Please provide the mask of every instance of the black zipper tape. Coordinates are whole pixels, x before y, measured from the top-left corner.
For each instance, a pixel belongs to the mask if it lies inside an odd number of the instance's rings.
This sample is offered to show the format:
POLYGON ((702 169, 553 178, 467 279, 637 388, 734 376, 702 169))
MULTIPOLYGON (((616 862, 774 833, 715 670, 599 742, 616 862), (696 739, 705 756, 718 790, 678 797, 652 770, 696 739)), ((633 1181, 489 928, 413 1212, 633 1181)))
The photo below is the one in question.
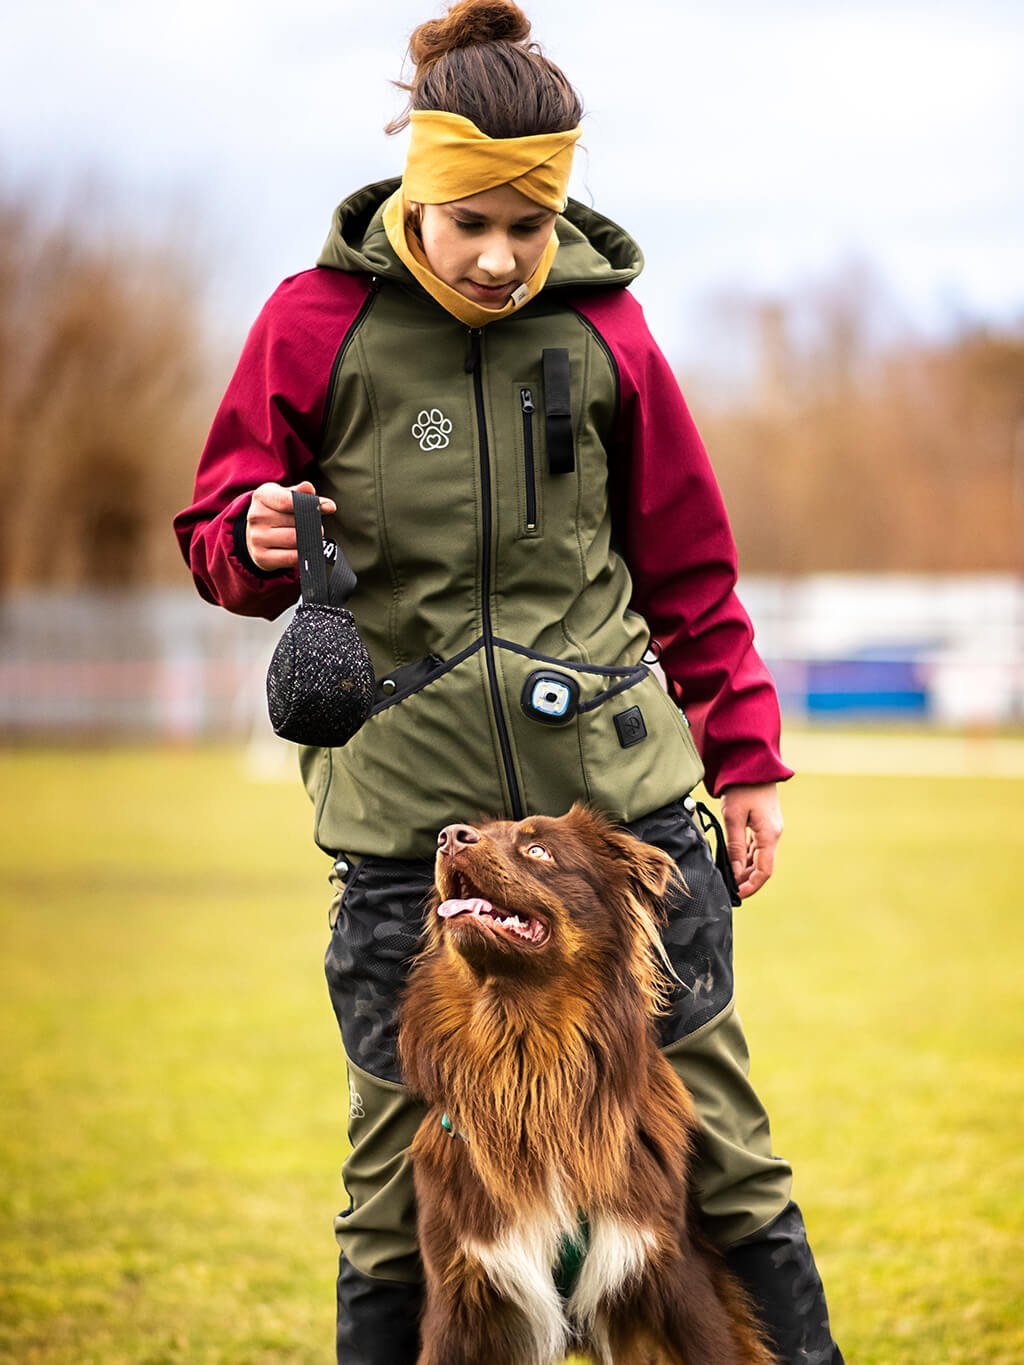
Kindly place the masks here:
POLYGON ((522 412, 526 500, 525 529, 533 532, 537 527, 537 501, 533 425, 533 415, 535 408, 531 389, 525 387, 520 389, 520 397, 522 412))
POLYGON ((466 371, 472 373, 479 436, 482 513, 482 550, 481 583, 482 631, 489 685, 505 776, 514 820, 525 819, 525 811, 514 766, 506 719, 502 705, 495 662, 491 614, 492 530, 491 477, 482 370, 482 329, 470 329, 466 371))

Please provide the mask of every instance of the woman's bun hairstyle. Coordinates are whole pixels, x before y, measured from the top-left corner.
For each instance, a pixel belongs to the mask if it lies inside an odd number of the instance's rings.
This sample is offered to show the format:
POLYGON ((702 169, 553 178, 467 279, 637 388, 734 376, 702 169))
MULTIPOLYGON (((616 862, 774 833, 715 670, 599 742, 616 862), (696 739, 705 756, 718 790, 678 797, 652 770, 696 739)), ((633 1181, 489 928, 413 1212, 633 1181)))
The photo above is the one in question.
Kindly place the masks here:
POLYGON ((455 49, 489 42, 504 41, 520 44, 529 37, 531 24, 523 11, 510 0, 461 0, 452 6, 443 19, 431 20, 419 25, 412 35, 409 44, 409 57, 419 69, 455 49))
POLYGON ((580 99, 558 67, 544 57, 538 44, 529 41, 530 23, 524 12, 511 0, 457 0, 443 18, 427 21, 416 28, 409 41, 408 58, 416 69, 410 81, 393 82, 410 95, 406 110, 386 127, 386 133, 395 133, 407 126, 413 110, 439 110, 465 117, 490 137, 505 138, 564 131, 576 127, 583 115, 580 99))

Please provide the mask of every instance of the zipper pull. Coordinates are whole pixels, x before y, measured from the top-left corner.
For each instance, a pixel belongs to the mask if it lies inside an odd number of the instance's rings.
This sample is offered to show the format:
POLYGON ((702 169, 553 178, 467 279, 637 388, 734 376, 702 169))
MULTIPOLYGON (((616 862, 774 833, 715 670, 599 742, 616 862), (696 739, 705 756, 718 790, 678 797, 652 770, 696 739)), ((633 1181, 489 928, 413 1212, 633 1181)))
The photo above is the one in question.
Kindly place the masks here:
POLYGON ((522 388, 520 392, 522 409, 525 414, 532 414, 535 409, 531 390, 527 388, 522 388))
POLYGON ((467 354, 464 369, 467 374, 473 373, 479 368, 481 346, 482 328, 471 328, 468 332, 467 354))

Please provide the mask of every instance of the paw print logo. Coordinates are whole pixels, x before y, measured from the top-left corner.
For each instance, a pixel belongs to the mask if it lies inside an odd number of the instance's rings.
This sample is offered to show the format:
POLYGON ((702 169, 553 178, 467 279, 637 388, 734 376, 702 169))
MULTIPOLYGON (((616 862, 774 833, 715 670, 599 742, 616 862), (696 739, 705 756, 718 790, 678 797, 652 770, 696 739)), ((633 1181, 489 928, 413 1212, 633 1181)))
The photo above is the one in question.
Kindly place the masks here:
POLYGON ((423 409, 411 429, 413 435, 418 441, 421 450, 426 451, 440 450, 448 447, 453 424, 438 408, 423 409))

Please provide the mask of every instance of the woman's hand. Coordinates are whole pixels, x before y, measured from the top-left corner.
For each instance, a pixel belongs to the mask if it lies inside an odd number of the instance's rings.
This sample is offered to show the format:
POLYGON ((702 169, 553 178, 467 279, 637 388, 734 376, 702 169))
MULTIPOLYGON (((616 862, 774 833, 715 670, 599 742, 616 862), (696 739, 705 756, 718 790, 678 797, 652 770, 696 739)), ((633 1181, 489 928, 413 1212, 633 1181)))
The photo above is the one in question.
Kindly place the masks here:
POLYGON ((745 899, 759 890, 771 876, 774 869, 776 847, 783 831, 783 823, 776 783, 726 787, 721 796, 721 808, 728 852, 741 898, 745 899))
MULTIPOLYGON (((253 492, 246 520, 246 546, 254 563, 263 571, 278 571, 297 566, 296 536, 292 500, 293 491, 312 493, 316 491, 311 481, 304 481, 290 488, 271 482, 262 484, 253 492)), ((319 500, 321 514, 330 515, 336 511, 336 503, 322 496, 319 500)))

